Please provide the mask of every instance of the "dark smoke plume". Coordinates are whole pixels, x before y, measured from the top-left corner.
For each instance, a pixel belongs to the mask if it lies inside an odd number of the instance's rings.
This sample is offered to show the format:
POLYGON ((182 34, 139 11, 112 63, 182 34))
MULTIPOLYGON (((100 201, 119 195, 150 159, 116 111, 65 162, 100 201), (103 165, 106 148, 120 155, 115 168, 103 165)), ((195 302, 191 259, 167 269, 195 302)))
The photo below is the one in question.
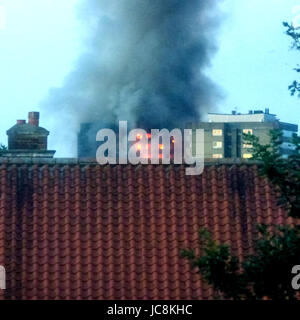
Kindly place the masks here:
POLYGON ((204 72, 209 63, 215 50, 215 30, 219 23, 217 0, 86 0, 77 8, 85 27, 88 25, 90 36, 87 42, 86 52, 81 57, 75 70, 68 75, 62 88, 51 89, 48 96, 42 103, 41 109, 56 121, 51 133, 57 131, 61 135, 63 131, 74 141, 72 134, 77 133, 80 123, 99 121, 107 126, 119 120, 129 120, 133 125, 143 128, 169 128, 182 127, 186 122, 198 120, 210 110, 214 109, 218 91, 215 86, 207 77, 204 72))

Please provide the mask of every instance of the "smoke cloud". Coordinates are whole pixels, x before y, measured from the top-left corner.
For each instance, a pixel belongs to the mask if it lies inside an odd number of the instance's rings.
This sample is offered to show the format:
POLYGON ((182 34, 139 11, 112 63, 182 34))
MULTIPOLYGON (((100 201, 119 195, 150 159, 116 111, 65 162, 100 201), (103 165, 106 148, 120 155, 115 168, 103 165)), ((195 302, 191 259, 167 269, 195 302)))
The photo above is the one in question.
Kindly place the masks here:
POLYGON ((85 53, 79 58, 76 68, 66 77, 64 84, 61 88, 52 88, 40 107, 42 112, 53 119, 53 127, 50 128, 52 137, 69 141, 75 154, 76 138, 80 123, 98 121, 107 126, 124 119, 136 126, 143 128, 170 128, 182 127, 188 122, 198 120, 210 110, 214 109, 218 94, 218 90, 211 80, 204 73, 216 49, 215 32, 219 24, 219 17, 217 7, 217 0, 84 0, 77 10, 85 28, 88 28, 90 35, 87 40, 85 53))

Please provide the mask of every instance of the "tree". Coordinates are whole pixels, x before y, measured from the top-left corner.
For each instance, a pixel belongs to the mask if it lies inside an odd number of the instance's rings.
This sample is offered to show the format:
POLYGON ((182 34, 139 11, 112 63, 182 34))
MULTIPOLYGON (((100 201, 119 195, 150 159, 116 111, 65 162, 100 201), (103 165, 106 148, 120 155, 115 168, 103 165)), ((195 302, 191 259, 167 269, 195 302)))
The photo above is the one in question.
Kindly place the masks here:
MULTIPOLYGON (((242 263, 238 257, 231 254, 230 247, 226 244, 217 243, 206 229, 199 231, 200 252, 197 256, 194 250, 188 249, 182 250, 181 255, 189 260, 193 268, 197 268, 204 280, 211 284, 218 293, 219 297, 233 299, 296 299, 298 293, 291 287, 291 268, 300 263, 300 226, 273 226, 274 231, 270 231, 272 226, 258 225, 259 235, 254 248, 254 253, 248 256, 242 263)), ((269 133, 271 137, 269 145, 260 145, 258 138, 250 134, 244 135, 244 139, 247 144, 251 144, 254 159, 261 160, 260 175, 265 176, 280 193, 278 201, 278 206, 284 206, 290 216, 300 219, 300 138, 294 134, 293 141, 295 152, 286 159, 280 158, 280 146, 282 142, 282 132, 274 130, 269 133)))
POLYGON ((294 147, 294 153, 289 156, 288 159, 282 159, 280 150, 283 140, 281 130, 270 130, 270 144, 262 145, 259 143, 259 139, 255 136, 250 134, 244 135, 244 139, 246 140, 247 144, 251 144, 253 147, 252 152, 253 158, 262 161, 262 166, 260 169, 260 174, 268 179, 273 185, 279 191, 281 195, 277 204, 284 206, 290 216, 296 218, 300 218, 300 141, 300 137, 294 134, 292 138, 292 143, 294 147))
POLYGON ((7 147, 1 143, 0 144, 0 150, 7 150, 7 147))
MULTIPOLYGON (((300 50, 300 35, 299 28, 295 28, 293 25, 286 22, 283 22, 283 26, 287 28, 286 33, 289 36, 293 39, 292 48, 297 49, 295 50, 300 50)), ((295 80, 288 88, 289 89, 292 96, 298 93, 298 97, 300 97, 300 84, 299 82, 295 80)), ((298 67, 294 68, 295 71, 299 73, 300 71, 300 67, 298 64, 298 67)))

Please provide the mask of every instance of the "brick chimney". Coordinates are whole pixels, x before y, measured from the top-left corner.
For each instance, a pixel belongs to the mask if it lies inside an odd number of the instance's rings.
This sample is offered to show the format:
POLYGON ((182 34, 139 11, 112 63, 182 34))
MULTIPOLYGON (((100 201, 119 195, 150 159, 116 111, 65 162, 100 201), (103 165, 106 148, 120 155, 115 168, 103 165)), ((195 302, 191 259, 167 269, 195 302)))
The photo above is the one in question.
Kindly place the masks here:
POLYGON ((55 151, 47 150, 47 139, 50 132, 39 126, 39 112, 28 112, 28 123, 24 120, 17 120, 17 124, 8 130, 7 129, 8 141, 8 150, 1 151, 0 156, 17 157, 53 157, 55 151))
POLYGON ((28 117, 28 124, 32 125, 36 127, 39 127, 39 112, 29 112, 28 117))

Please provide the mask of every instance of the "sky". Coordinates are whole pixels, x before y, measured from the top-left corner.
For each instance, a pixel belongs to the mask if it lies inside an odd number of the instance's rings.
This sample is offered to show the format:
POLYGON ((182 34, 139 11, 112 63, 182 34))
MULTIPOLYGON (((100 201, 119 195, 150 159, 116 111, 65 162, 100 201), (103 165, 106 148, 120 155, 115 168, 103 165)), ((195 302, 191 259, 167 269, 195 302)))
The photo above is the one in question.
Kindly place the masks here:
POLYGON ((219 50, 212 62, 208 75, 214 79, 222 89, 224 98, 218 105, 219 111, 226 112, 233 110, 244 113, 252 109, 262 109, 269 108, 271 113, 276 114, 281 121, 299 124, 300 114, 300 100, 289 95, 288 86, 298 76, 293 69, 300 63, 300 52, 291 49, 291 38, 284 34, 283 21, 290 22, 296 18, 296 13, 292 13, 294 8, 299 12, 300 0, 224 0, 222 7, 225 14, 225 20, 217 37, 218 39, 219 50))
MULTIPOLYGON (((206 71, 207 75, 219 86, 223 96, 223 100, 218 100, 216 111, 228 113, 232 110, 247 112, 251 109, 260 109, 269 108, 271 113, 275 113, 281 121, 300 124, 300 100, 290 96, 287 87, 297 76, 293 68, 300 64, 300 52, 291 49, 291 40, 284 34, 283 21, 292 21, 300 10, 300 0, 221 0, 220 5, 223 15, 221 25, 216 34, 218 50, 212 59, 211 65, 206 71)), ((7 144, 6 130, 15 124, 17 119, 27 119, 27 111, 39 111, 39 104, 45 97, 49 89, 61 86, 65 78, 75 66, 77 60, 84 51, 85 45, 85 29, 75 12, 76 6, 81 0, 0 0, 0 142, 7 144)), ((54 149, 59 146, 56 156, 76 156, 70 153, 71 148, 64 148, 51 138, 51 124, 56 119, 47 119, 41 114, 40 125, 50 130, 49 148, 54 149)))

